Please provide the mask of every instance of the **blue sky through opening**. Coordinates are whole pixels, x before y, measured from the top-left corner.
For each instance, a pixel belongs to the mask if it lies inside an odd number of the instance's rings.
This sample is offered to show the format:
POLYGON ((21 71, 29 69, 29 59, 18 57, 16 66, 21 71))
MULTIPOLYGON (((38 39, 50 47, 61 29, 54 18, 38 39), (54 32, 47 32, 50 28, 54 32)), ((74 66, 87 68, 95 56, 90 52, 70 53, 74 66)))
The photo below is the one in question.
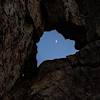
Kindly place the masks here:
POLYGON ((46 60, 50 60, 60 58, 64 58, 69 55, 74 54, 78 51, 74 48, 75 42, 71 40, 67 39, 66 41, 64 38, 64 37, 55 30, 47 32, 46 33, 45 31, 39 42, 37 43, 38 51, 37 57, 38 65, 41 65, 39 64, 46 60))

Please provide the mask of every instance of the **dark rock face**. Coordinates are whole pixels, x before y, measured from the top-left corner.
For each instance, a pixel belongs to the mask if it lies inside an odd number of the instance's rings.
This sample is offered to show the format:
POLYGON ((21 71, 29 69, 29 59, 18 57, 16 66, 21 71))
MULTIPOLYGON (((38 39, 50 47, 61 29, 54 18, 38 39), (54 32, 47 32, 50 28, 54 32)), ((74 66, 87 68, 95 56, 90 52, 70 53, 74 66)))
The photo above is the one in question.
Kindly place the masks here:
POLYGON ((6 91, 10 90, 11 88, 14 84, 17 79, 18 79, 25 67, 26 66, 32 69, 36 69, 36 64, 35 57, 37 52, 36 49, 35 43, 32 37, 35 35, 33 25, 33 21, 30 16, 29 16, 27 11, 26 2, 22 0, 11 1, 7 0, 2 1, 0 0, 0 95, 1 95, 6 91))
POLYGON ((0 0, 0 99, 7 100, 99 100, 100 98, 100 85, 99 87, 100 81, 99 73, 100 67, 100 28, 100 1, 98 0, 40 0, 0 0), (75 47, 81 50, 74 55, 70 56, 65 59, 61 59, 43 62, 38 69, 37 67, 36 56, 37 51, 36 42, 38 42, 44 31, 48 31, 54 29, 55 29, 63 35, 66 39, 68 38, 76 41, 75 47))
MULTIPOLYGON (((92 65, 95 61, 95 63, 98 63, 97 57, 97 59, 93 59, 94 62, 93 61, 92 63, 92 59, 85 60, 85 58, 80 54, 76 54, 66 58, 53 60, 49 61, 49 60, 42 63, 39 68, 38 70, 38 74, 34 80, 30 81, 25 81, 27 80, 22 81, 20 85, 17 83, 11 91, 11 92, 7 94, 4 98, 4 100, 43 100, 99 100, 100 98, 100 84, 99 86, 100 80, 100 67, 99 65, 93 66, 92 65), (81 61, 83 60, 84 62, 81 61), (31 81, 31 85, 30 83, 31 81), (28 85, 25 85, 26 84, 28 85)), ((90 54, 93 53, 94 51, 92 52, 92 48, 93 46, 90 44, 84 48, 84 52, 82 49, 83 54, 85 54, 86 55, 85 51, 86 49, 87 53, 91 52, 90 54)), ((96 47, 100 47, 100 44, 98 44, 100 41, 97 41, 93 44, 97 43, 95 44, 99 45, 94 47, 96 50, 96 47)), ((99 54, 98 53, 98 51, 95 51, 95 53, 99 54)), ((87 55, 86 59, 87 58, 91 57, 87 55)))

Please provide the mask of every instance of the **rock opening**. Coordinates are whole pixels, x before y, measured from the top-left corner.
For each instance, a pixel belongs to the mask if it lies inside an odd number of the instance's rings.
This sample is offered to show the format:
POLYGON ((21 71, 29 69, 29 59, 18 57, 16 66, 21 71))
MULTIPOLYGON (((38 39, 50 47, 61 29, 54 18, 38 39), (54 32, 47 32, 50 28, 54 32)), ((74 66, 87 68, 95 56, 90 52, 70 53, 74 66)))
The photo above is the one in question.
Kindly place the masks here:
POLYGON ((69 55, 76 53, 77 50, 75 49, 74 44, 75 46, 75 41, 68 39, 65 40, 65 38, 55 30, 51 30, 53 31, 44 32, 44 33, 40 40, 37 44, 38 54, 37 52, 37 57, 38 67, 40 64, 41 63, 46 60, 50 60, 60 58, 64 58, 69 55))

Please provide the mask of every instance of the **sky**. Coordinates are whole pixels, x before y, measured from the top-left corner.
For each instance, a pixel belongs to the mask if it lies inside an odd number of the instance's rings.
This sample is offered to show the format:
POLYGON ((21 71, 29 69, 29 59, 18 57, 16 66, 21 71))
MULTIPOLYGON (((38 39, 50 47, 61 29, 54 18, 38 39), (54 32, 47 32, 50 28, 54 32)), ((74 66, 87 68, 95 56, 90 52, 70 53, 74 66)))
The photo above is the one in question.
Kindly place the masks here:
POLYGON ((50 60, 60 58, 64 58, 69 55, 74 54, 78 51, 74 48, 75 42, 71 40, 67 39, 65 41, 64 37, 55 30, 47 32, 44 32, 44 33, 40 40, 37 44, 38 53, 37 56, 38 65, 41 65, 39 64, 46 60, 50 60))

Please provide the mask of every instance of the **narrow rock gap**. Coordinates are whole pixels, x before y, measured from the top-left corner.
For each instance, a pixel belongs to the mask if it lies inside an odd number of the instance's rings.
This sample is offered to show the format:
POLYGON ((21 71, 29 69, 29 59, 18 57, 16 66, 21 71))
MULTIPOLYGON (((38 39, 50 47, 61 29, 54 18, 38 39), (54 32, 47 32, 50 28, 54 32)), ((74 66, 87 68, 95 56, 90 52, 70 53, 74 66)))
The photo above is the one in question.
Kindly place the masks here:
POLYGON ((38 62, 37 66, 39 66, 43 61, 47 60, 51 60, 61 58, 66 58, 66 56, 70 55, 75 54, 78 50, 75 49, 75 41, 68 39, 65 40, 65 38, 55 30, 51 30, 53 31, 48 31, 44 32, 44 33, 40 40, 37 44, 37 51, 38 49, 37 58, 37 62, 38 62))

